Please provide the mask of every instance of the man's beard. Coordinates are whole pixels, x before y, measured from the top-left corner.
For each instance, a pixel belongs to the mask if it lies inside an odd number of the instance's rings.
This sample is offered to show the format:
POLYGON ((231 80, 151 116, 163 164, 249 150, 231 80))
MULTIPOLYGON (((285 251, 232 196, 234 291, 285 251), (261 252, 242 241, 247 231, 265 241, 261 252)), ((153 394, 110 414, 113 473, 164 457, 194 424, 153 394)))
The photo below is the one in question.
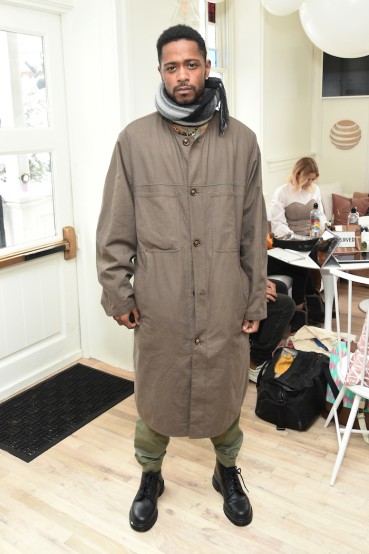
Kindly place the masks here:
POLYGON ((180 86, 176 86, 172 94, 167 93, 168 95, 176 104, 188 106, 200 103, 203 95, 204 89, 201 90, 196 92, 196 89, 192 86, 187 87, 194 91, 195 91, 195 95, 193 98, 189 99, 188 98, 179 96, 179 98, 175 95, 176 91, 181 89, 182 87, 180 86))

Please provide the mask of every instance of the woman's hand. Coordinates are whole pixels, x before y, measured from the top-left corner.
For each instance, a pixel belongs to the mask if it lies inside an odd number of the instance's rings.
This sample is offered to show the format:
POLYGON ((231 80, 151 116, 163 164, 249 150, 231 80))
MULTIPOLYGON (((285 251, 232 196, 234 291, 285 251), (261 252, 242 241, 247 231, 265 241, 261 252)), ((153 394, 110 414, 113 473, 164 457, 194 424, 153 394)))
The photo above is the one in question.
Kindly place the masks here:
POLYGON ((274 302, 276 301, 278 296, 276 290, 276 284, 271 281, 267 280, 266 295, 267 302, 271 301, 274 302))

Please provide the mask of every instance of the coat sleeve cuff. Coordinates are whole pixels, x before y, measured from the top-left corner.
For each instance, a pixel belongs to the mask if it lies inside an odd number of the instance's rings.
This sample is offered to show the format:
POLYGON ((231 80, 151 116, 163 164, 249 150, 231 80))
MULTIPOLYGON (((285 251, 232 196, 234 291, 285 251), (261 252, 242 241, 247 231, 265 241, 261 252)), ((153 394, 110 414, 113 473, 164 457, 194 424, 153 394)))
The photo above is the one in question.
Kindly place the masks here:
POLYGON ((101 303, 105 311, 107 316, 120 316, 131 312, 134 307, 135 309, 136 305, 134 298, 130 298, 118 304, 114 304, 110 302, 104 293, 102 297, 101 303))
POLYGON ((245 313, 244 316, 244 320, 249 321, 260 321, 267 318, 267 311, 264 311, 260 313, 245 313))

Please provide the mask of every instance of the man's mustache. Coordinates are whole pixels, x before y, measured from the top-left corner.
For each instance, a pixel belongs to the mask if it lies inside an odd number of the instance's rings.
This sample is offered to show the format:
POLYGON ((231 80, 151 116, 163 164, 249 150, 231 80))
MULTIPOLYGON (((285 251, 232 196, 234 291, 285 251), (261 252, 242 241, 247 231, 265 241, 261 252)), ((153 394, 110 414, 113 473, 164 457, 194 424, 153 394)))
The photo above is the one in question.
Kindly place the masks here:
POLYGON ((182 89, 188 89, 195 90, 195 87, 192 85, 183 83, 183 84, 178 85, 173 89, 174 91, 175 92, 182 89))

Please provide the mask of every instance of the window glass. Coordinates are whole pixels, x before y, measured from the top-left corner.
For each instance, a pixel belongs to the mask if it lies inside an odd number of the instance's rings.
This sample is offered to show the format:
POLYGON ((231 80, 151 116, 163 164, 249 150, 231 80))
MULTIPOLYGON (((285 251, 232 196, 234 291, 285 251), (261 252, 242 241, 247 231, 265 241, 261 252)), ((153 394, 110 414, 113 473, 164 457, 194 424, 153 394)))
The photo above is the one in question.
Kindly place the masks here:
POLYGON ((200 32, 205 39, 208 53, 208 57, 211 61, 211 75, 222 79, 226 87, 226 70, 224 62, 224 50, 226 46, 225 35, 225 20, 224 15, 226 12, 226 0, 221 3, 208 2, 204 0, 200 0, 200 32), (222 10, 223 17, 220 17, 221 11, 222 10))
POLYGON ((53 184, 51 156, 51 152, 32 152, 18 154, 0 155, 0 198, 1 202, 0 211, 0 226, 5 236, 1 241, 0 247, 19 245, 31 241, 55 235, 54 207, 53 202, 53 184))
POLYGON ((39 36, 5 31, 0 31, 0 127, 48 127, 47 89, 44 62, 43 38, 39 36))

